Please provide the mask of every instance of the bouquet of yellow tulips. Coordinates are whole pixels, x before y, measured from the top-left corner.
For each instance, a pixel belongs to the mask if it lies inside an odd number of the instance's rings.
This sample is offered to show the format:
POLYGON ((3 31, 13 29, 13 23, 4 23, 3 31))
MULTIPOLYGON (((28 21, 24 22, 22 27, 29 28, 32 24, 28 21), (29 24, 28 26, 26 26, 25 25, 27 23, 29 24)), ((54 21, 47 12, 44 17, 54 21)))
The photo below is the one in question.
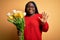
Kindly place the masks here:
POLYGON ((21 11, 13 10, 10 14, 10 11, 7 15, 8 17, 8 21, 14 24, 16 27, 20 32, 20 40, 24 40, 24 17, 26 14, 26 13, 21 11))

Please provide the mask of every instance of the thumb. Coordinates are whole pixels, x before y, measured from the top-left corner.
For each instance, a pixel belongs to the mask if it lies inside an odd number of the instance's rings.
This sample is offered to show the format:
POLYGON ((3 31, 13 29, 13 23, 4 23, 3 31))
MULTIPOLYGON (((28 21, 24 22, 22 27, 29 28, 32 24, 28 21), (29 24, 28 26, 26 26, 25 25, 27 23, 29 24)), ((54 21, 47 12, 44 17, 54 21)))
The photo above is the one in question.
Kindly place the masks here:
POLYGON ((43 21, 43 19, 39 17, 39 19, 42 23, 43 21))
POLYGON ((37 18, 42 19, 40 17, 37 18))

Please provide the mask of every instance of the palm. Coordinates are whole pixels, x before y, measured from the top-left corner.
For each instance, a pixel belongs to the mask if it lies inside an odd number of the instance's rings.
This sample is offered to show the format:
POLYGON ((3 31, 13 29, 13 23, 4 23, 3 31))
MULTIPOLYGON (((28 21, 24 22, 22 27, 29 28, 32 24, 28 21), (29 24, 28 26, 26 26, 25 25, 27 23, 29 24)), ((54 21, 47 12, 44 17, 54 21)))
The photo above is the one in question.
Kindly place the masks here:
POLYGON ((41 22, 45 23, 46 22, 48 17, 47 13, 43 12, 42 13, 42 18, 39 17, 39 18, 41 21, 41 22))

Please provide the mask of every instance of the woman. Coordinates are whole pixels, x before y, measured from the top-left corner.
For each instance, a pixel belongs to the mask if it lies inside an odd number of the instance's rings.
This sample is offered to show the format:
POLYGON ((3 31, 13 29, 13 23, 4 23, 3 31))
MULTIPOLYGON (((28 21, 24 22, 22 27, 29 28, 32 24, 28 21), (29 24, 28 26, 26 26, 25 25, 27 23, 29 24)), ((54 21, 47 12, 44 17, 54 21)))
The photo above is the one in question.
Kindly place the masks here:
POLYGON ((39 14, 35 3, 32 1, 31 1, 27 3, 25 7, 26 16, 25 17, 25 24, 24 35, 24 39, 27 40, 42 40, 42 32, 47 32, 49 27, 48 26, 47 19, 48 17, 46 13, 44 12, 41 14, 39 14))

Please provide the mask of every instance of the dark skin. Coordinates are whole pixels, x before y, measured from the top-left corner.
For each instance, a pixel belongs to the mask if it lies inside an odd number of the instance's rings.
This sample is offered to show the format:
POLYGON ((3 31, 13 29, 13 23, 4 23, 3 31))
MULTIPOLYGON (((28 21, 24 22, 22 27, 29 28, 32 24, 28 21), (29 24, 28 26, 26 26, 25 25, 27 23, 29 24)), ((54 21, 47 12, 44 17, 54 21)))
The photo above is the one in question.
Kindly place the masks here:
POLYGON ((28 11, 29 16, 33 16, 31 15, 35 14, 35 8, 33 4, 31 3, 29 3, 27 9, 27 13, 28 11))
MULTIPOLYGON (((34 3, 29 3, 27 9, 29 15, 27 16, 31 16, 35 14, 35 8, 33 4, 34 3)), ((47 13, 43 12, 42 13, 42 18, 38 17, 40 19, 43 24, 46 23, 48 17, 47 13)))
MULTIPOLYGON (((27 9, 27 11, 29 15, 26 15, 30 17, 34 15, 36 10, 35 9, 34 5, 32 4, 34 3, 29 3, 27 9)), ((42 13, 42 18, 38 17, 44 25, 45 22, 46 23, 48 17, 47 13, 43 12, 42 13)), ((19 29, 18 31, 18 36, 19 34, 19 29)))

